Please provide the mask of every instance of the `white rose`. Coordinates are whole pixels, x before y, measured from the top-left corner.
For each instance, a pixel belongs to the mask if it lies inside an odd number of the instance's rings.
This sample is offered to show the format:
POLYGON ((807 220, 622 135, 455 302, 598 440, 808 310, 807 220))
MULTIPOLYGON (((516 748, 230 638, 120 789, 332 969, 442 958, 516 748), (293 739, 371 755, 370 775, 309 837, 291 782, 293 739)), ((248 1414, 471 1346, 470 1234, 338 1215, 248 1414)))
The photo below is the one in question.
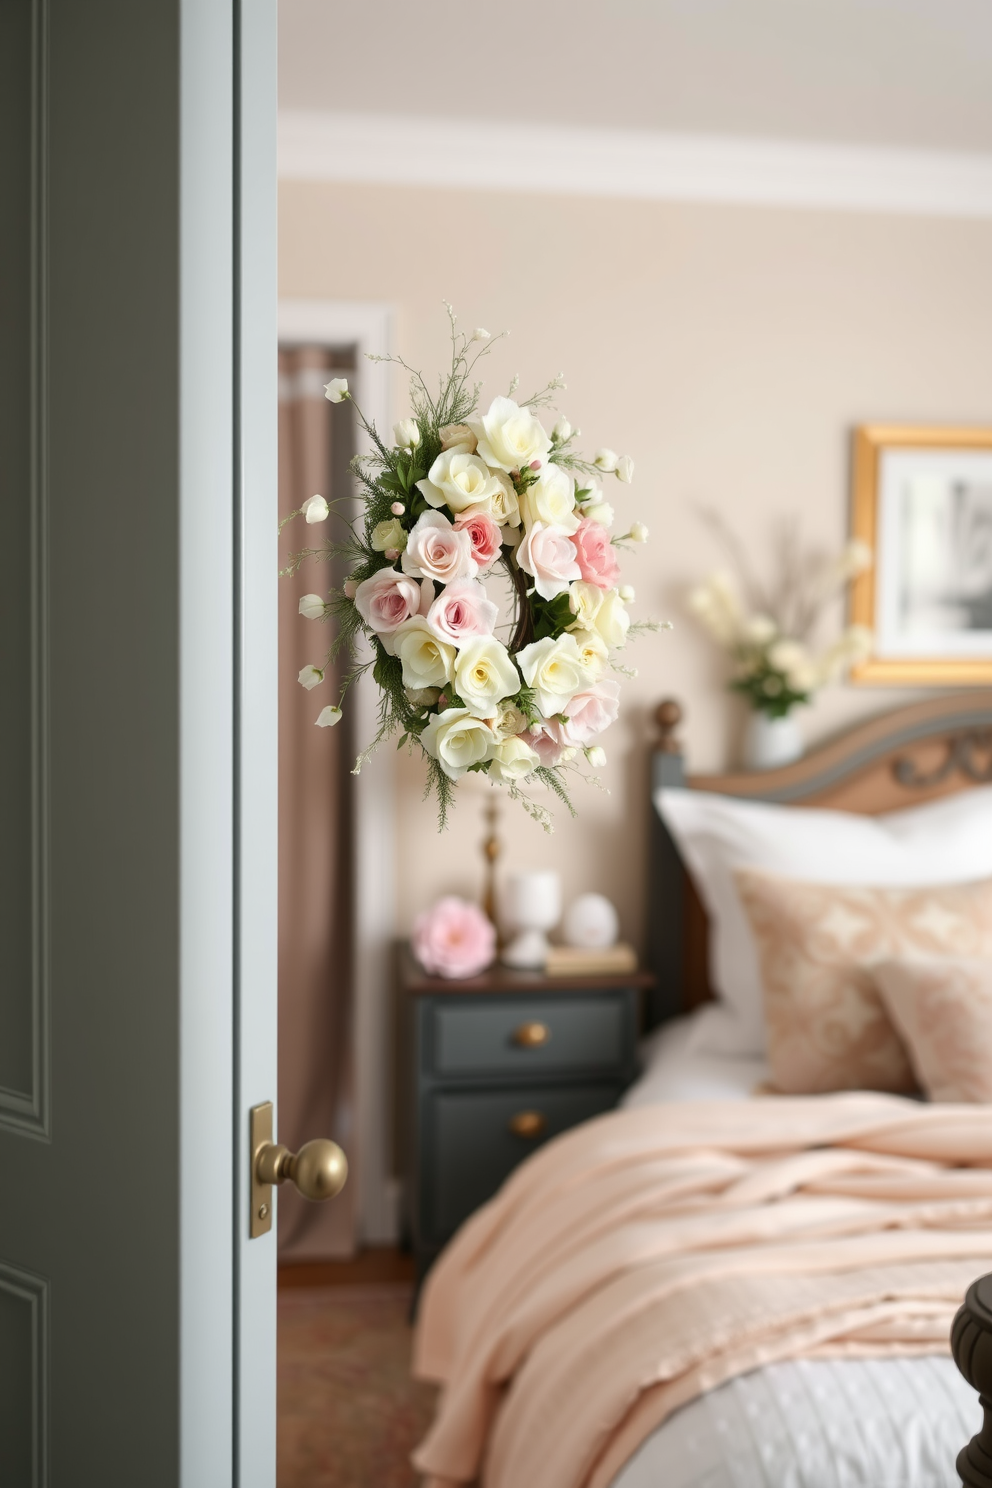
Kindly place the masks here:
POLYGON ((436 508, 446 505, 454 512, 459 513, 469 507, 478 510, 489 511, 494 484, 491 474, 483 459, 457 446, 441 453, 432 465, 426 479, 417 482, 418 488, 431 506, 436 508))
POLYGON ((616 474, 617 478, 623 483, 631 483, 633 478, 634 466, 634 462, 630 456, 624 455, 617 461, 616 474))
POLYGON ((540 764, 540 755, 521 736, 510 736, 499 741, 494 747, 488 777, 509 785, 527 779, 540 764))
POLYGON ((298 683, 307 690, 311 690, 325 679, 323 670, 313 665, 307 665, 302 668, 298 675, 298 683))
POLYGON ((454 680, 457 693, 473 711, 487 717, 493 713, 496 704, 519 691, 521 679, 504 645, 492 637, 480 637, 470 641, 459 650, 455 664, 454 680))
POLYGON ((497 396, 482 419, 469 421, 469 425, 478 440, 478 452, 487 464, 508 473, 522 469, 536 459, 542 460, 551 447, 551 442, 541 423, 530 410, 522 408, 511 399, 497 396))
POLYGON ((573 533, 579 525, 579 519, 575 512, 574 480, 566 471, 556 464, 550 463, 543 468, 537 481, 528 488, 520 500, 521 511, 526 529, 536 521, 559 527, 567 534, 573 533))
MULTIPOLYGON (((517 495, 513 484, 505 474, 498 471, 491 472, 492 488, 490 495, 488 512, 499 526, 520 527, 521 517, 517 495)), ((475 511, 475 508, 467 508, 466 511, 475 511)))
POLYGON ((582 664, 592 678, 597 678, 602 672, 608 660, 608 647, 596 630, 580 628, 569 631, 576 643, 582 664))
POLYGON ((299 600, 299 614, 309 619, 318 619, 323 617, 325 610, 325 603, 318 594, 306 594, 299 600))
POLYGON ((477 438, 467 424, 462 423, 443 426, 439 431, 442 448, 445 451, 461 446, 466 453, 475 453, 477 448, 477 438))
POLYGON ((604 591, 595 585, 579 580, 569 586, 569 606, 572 613, 576 618, 576 627, 586 630, 592 629, 604 597, 604 591))
POLYGON ((491 731, 485 723, 463 708, 446 710, 432 717, 420 736, 420 741, 430 756, 437 759, 444 773, 452 780, 463 776, 472 764, 483 762, 489 758, 496 741, 491 731))
POLYGON ((518 654, 517 661, 526 682, 534 691, 538 710, 547 717, 564 712, 572 697, 591 680, 590 674, 583 664, 574 637, 569 633, 556 639, 548 637, 530 644, 518 654))
POLYGON ((631 541, 638 544, 643 544, 647 542, 649 534, 649 530, 643 522, 637 521, 632 524, 629 535, 631 541))
POLYGON ((392 651, 402 662, 402 680, 405 687, 419 691, 431 687, 440 687, 452 680, 454 673, 455 647, 437 638, 423 616, 418 615, 402 623, 392 634, 392 651))
POLYGON ((617 590, 610 590, 603 595, 602 602, 597 612, 594 624, 596 629, 608 647, 612 649, 623 648, 631 621, 617 590))
POLYGON ((328 705, 323 708, 315 721, 316 726, 324 728, 335 726, 341 719, 342 715, 342 711, 340 707, 333 705, 328 705))
POLYGON ((424 511, 410 530, 402 562, 404 572, 415 577, 430 579, 445 584, 460 579, 473 578, 478 570, 469 533, 454 528, 446 516, 437 511, 424 511))
POLYGON ((504 739, 510 736, 519 734, 525 731, 527 727, 527 719, 513 703, 503 701, 496 710, 494 716, 486 720, 497 739, 504 739))
POLYGON ((314 495, 305 502, 301 509, 308 524, 315 524, 325 521, 329 514, 329 507, 322 495, 314 495))
POLYGON ((603 448, 597 451, 593 462, 596 467, 605 473, 615 472, 618 466, 619 458, 615 452, 608 448, 603 448))
POLYGON ((561 416, 554 425, 551 436, 553 443, 558 444, 564 443, 571 437, 572 431, 572 427, 567 418, 561 416))
POLYGON ((385 552, 389 550, 403 551, 407 547, 408 536, 401 522, 397 517, 378 523, 372 532, 371 541, 373 549, 380 552, 385 552))
POLYGON ((325 385, 325 397, 333 403, 339 403, 349 396, 348 381, 343 378, 335 378, 325 385))
POLYGON ((605 502, 594 502, 582 507, 581 511, 583 517, 596 522, 606 528, 610 528, 613 524, 615 515, 613 506, 605 502))
POLYGON ((402 449, 416 449, 421 444, 421 434, 417 420, 413 418, 406 418, 397 422, 394 426, 393 435, 395 445, 402 449))

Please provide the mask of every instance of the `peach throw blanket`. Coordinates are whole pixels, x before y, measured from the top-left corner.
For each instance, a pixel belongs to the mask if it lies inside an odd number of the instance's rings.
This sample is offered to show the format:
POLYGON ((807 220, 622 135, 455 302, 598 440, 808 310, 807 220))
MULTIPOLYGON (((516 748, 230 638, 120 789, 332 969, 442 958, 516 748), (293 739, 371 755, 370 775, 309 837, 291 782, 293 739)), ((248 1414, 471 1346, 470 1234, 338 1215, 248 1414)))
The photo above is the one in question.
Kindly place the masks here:
POLYGON ((640 1108, 591 1120, 548 1145, 514 1173, 494 1200, 470 1219, 436 1263, 423 1293, 415 1343, 414 1373, 444 1385, 435 1424, 413 1458, 431 1488, 482 1481, 489 1488, 605 1488, 647 1435, 676 1408, 734 1375, 782 1358, 947 1352, 950 1321, 970 1281, 992 1266, 992 1106, 926 1106, 891 1096, 845 1095, 640 1108))

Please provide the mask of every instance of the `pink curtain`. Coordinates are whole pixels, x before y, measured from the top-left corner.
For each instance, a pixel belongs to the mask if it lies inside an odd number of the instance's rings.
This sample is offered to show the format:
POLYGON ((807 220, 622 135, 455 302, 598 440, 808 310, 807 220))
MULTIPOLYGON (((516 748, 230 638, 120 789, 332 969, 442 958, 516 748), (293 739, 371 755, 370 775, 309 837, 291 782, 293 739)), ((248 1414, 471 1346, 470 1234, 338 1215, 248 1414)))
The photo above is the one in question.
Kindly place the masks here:
MULTIPOLYGON (((298 574, 279 579, 279 1139, 294 1150, 312 1137, 331 1136, 345 1148, 353 1171, 341 1196, 325 1204, 309 1204, 287 1183, 278 1195, 279 1260, 319 1260, 353 1254, 356 1235, 356 1154, 353 1147, 352 872, 352 768, 354 753, 347 712, 335 729, 316 728, 314 720, 324 704, 338 701, 335 667, 327 670, 323 684, 307 693, 296 679, 306 663, 322 664, 333 635, 332 623, 308 620, 298 614, 300 596, 313 592, 323 596, 341 580, 333 565, 306 558, 298 574)), ((354 448, 351 404, 330 405, 322 386, 349 365, 351 359, 321 347, 282 349, 279 356, 279 500, 283 516, 318 492, 329 500, 350 492, 347 464, 354 448)), ((333 516, 326 524, 307 526, 300 517, 285 527, 280 542, 280 566, 285 568, 290 554, 342 535, 333 516)))

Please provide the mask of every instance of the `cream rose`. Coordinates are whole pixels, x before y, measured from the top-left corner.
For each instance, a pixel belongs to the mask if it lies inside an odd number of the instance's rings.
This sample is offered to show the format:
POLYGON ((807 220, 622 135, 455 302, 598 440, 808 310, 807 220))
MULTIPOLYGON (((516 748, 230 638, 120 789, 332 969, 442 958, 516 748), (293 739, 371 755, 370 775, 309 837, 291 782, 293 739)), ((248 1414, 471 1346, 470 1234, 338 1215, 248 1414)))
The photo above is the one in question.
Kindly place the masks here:
POLYGON ((541 713, 548 717, 565 711, 573 696, 591 681, 590 675, 582 662, 575 640, 570 633, 557 638, 547 637, 528 645, 517 655, 517 662, 527 684, 534 690, 537 706, 541 713))
POLYGON ((476 580, 458 580, 446 586, 427 611, 428 624, 441 640, 460 648, 476 637, 491 635, 498 616, 498 606, 488 598, 484 586, 476 580))
POLYGON ((466 423, 443 426, 439 432, 443 452, 460 446, 467 453, 475 453, 477 448, 477 441, 475 435, 466 423))
POLYGON ((575 623, 576 628, 590 630, 594 629, 596 617, 602 605, 604 597, 602 589, 595 585, 579 580, 569 586, 569 606, 572 613, 576 618, 575 623))
POLYGON ((581 578, 581 572, 577 561, 576 550, 567 533, 560 528, 548 526, 540 521, 535 521, 517 548, 516 559, 518 566, 534 577, 536 592, 548 601, 567 591, 571 583, 581 578))
POLYGON ((501 700, 517 693, 520 687, 520 677, 505 647, 491 636, 474 638, 458 651, 454 672, 454 680, 457 693, 472 711, 487 718, 501 700))
POLYGON ((404 550, 407 544, 408 535, 400 520, 395 517, 377 524, 373 530, 371 538, 372 548, 379 552, 385 552, 391 550, 400 552, 404 550))
POLYGON ((490 767, 488 772, 489 778, 508 784, 512 784, 527 779, 541 763, 540 754, 521 736, 511 736, 498 741, 492 751, 490 767))
POLYGON ((420 741, 430 756, 437 759, 443 771, 449 778, 456 780, 463 776, 472 764, 483 762, 489 758, 496 741, 491 731, 484 722, 471 714, 468 709, 448 709, 432 718, 420 736, 420 741))
POLYGON ((430 506, 437 508, 446 505, 451 511, 458 513, 470 507, 476 510, 490 510, 494 484, 491 474, 484 461, 476 455, 468 453, 460 446, 441 453, 433 463, 426 479, 417 482, 417 486, 430 506))
POLYGON ((549 464, 543 468, 539 479, 528 488, 519 501, 525 527, 529 528, 536 520, 559 527, 569 535, 579 527, 579 519, 575 512, 575 484, 573 478, 557 464, 549 464))
POLYGON ((354 602, 365 623, 380 636, 387 636, 406 620, 420 612, 422 596, 421 587, 414 578, 385 567, 357 586, 354 602))
POLYGON ((509 702, 502 702, 496 710, 494 715, 486 720, 497 739, 503 739, 513 735, 523 733, 527 727, 527 721, 525 717, 515 705, 509 702))
POLYGON ((629 615, 617 591, 611 590, 603 595, 602 602, 595 616, 594 626, 608 647, 612 649, 624 647, 630 623, 629 615))
POLYGON ((522 469, 536 459, 542 462, 551 447, 551 442, 541 423, 530 410, 521 407, 510 398, 497 397, 481 420, 469 420, 469 426, 478 440, 478 453, 488 465, 508 473, 522 469))
POLYGON ((576 642, 583 665, 591 676, 598 677, 603 670, 608 659, 608 649, 604 641, 596 630, 579 628, 570 632, 576 642))
POLYGON ((402 623, 392 635, 392 651, 402 662, 402 680, 405 687, 417 691, 427 688, 440 687, 453 679, 456 650, 453 645, 441 641, 430 627, 425 617, 418 615, 402 623))
POLYGON ((402 566, 405 573, 445 584, 461 579, 473 578, 478 571, 470 535, 465 531, 456 530, 442 512, 426 511, 420 516, 408 535, 406 549, 402 556, 402 566))

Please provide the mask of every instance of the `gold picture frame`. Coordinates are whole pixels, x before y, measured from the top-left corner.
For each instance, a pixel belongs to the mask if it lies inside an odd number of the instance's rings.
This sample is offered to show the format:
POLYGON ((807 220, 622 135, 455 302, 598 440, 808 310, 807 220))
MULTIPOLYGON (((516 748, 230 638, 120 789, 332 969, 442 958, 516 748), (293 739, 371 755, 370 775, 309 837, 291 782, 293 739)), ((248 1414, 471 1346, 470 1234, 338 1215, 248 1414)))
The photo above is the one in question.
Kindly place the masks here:
POLYGON ((874 562, 852 585, 850 618, 874 632, 873 652, 851 668, 851 681, 866 684, 962 686, 992 683, 992 621, 986 629, 984 614, 992 589, 980 595, 978 609, 967 596, 967 583, 974 589, 975 575, 963 575, 958 598, 931 606, 940 621, 928 632, 926 606, 906 617, 911 585, 904 559, 931 564, 928 522, 934 532, 950 529, 956 521, 939 506, 971 497, 971 548, 963 547, 959 530, 955 535, 957 553, 963 552, 974 568, 976 530, 979 537, 979 584, 985 583, 983 563, 992 563, 992 428, 867 425, 854 430, 851 534, 869 545, 874 562), (970 614, 969 624, 955 628, 947 615, 970 614), (911 508, 913 480, 923 501, 911 508))

